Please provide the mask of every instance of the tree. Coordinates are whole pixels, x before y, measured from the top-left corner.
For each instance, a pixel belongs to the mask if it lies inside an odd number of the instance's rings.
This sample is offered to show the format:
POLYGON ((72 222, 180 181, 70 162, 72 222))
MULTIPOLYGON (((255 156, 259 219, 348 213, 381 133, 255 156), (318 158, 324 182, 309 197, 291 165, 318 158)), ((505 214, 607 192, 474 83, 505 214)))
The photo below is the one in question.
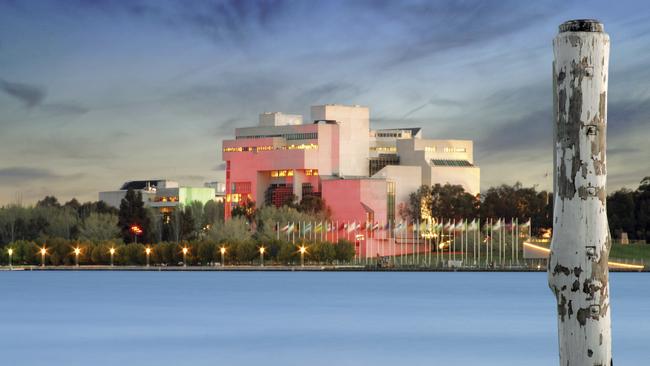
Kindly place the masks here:
POLYGON ((59 203, 57 198, 53 196, 46 196, 41 200, 37 202, 36 207, 52 207, 57 208, 61 207, 60 203, 59 203))
POLYGON ((203 208, 203 223, 204 227, 210 227, 219 222, 223 222, 225 214, 224 209, 224 203, 222 202, 208 201, 203 208))
POLYGON ((638 189, 637 188, 636 203, 636 219, 637 235, 639 239, 645 239, 646 243, 650 243, 650 175, 642 180, 638 189))
POLYGON ((250 223, 252 223, 255 217, 256 211, 256 206, 254 201, 250 200, 246 200, 233 208, 231 213, 232 217, 243 217, 250 223))
POLYGON ((249 241, 252 239, 252 234, 249 223, 243 217, 234 217, 223 223, 219 223, 213 226, 208 233, 208 237, 212 240, 219 243, 235 243, 249 241))
POLYGON ((422 186, 415 192, 409 196, 409 203, 403 214, 404 217, 414 221, 423 219, 428 216, 429 217, 450 219, 473 218, 477 216, 480 202, 478 198, 466 192, 462 186, 446 184, 444 185, 437 184, 433 186, 422 186))
POLYGON ((121 202, 118 217, 118 225, 123 239, 125 243, 134 242, 134 235, 130 228, 137 226, 142 232, 141 239, 146 242, 153 242, 152 237, 151 222, 144 207, 141 192, 129 189, 121 202))
POLYGON ((336 251, 333 244, 330 242, 317 242, 309 246, 310 258, 314 260, 319 263, 324 263, 328 264, 332 262, 336 257, 336 251))
POLYGON ((312 214, 326 213, 329 217, 329 212, 324 200, 321 197, 313 195, 305 195, 300 202, 297 207, 298 211, 303 213, 312 214))
POLYGON ((636 206, 635 201, 636 192, 623 188, 611 194, 607 197, 607 206, 608 222, 612 236, 616 238, 621 238, 621 234, 624 232, 628 233, 630 239, 637 239, 636 226, 636 206))
POLYGON ((348 262, 352 260, 356 254, 354 244, 347 240, 343 239, 338 241, 338 242, 335 246, 335 257, 337 261, 342 262, 348 262))
POLYGON ((79 228, 79 238, 84 240, 99 241, 103 241, 116 238, 120 235, 120 231, 117 225, 118 223, 118 219, 117 215, 97 213, 92 213, 86 218, 85 218, 79 228))
POLYGON ((518 182, 511 186, 505 185, 489 188, 483 198, 480 208, 481 217, 486 218, 517 218, 521 221, 531 219, 532 223, 532 230, 536 232, 543 228, 550 228, 552 225, 552 214, 553 210, 551 194, 545 191, 539 192, 533 187, 528 188, 524 187, 518 182))

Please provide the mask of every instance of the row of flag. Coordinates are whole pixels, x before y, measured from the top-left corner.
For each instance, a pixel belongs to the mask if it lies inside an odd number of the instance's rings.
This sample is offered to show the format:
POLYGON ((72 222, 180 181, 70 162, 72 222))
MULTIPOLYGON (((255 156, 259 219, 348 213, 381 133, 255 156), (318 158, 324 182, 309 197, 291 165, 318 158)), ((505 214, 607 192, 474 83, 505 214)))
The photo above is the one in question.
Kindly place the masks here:
MULTIPOLYGON (((391 230, 391 224, 370 223, 347 222, 338 225, 333 222, 320 222, 291 222, 280 228, 280 232, 296 232, 309 233, 313 231, 314 233, 328 232, 343 231, 351 232, 358 231, 362 231, 391 230)), ((401 231, 407 229, 423 231, 471 231, 479 229, 480 221, 476 219, 470 221, 466 219, 464 220, 452 220, 433 222, 426 222, 416 223, 402 222, 395 224, 394 231, 401 231)), ((495 231, 501 229, 503 225, 508 231, 517 224, 514 220, 509 222, 504 219, 498 219, 497 221, 487 225, 483 225, 484 230, 491 230, 495 231)), ((521 228, 529 228, 531 225, 531 219, 518 226, 521 228)))

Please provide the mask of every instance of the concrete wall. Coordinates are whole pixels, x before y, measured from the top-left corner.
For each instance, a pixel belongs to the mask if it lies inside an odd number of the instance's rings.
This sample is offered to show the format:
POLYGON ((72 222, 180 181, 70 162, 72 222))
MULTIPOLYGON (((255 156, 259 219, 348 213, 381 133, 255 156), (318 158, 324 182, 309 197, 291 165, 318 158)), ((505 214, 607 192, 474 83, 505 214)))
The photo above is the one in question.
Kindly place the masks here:
POLYGON ((372 177, 381 178, 395 183, 395 216, 399 222, 399 206, 408 204, 409 196, 422 186, 422 179, 421 167, 417 166, 386 166, 372 177))
POLYGON ((477 167, 431 167, 428 171, 430 174, 430 185, 442 184, 462 185, 466 192, 475 195, 480 193, 480 169, 477 167))
POLYGON ((322 196, 327 206, 331 208, 332 212, 332 220, 340 223, 353 222, 365 224, 367 217, 367 211, 366 207, 370 208, 374 213, 374 222, 386 222, 387 204, 387 185, 385 180, 381 179, 367 179, 326 179, 321 182, 322 186, 322 196))
POLYGON ((339 174, 342 176, 368 176, 369 170, 368 164, 369 156, 369 120, 370 116, 368 108, 359 106, 329 105, 311 106, 311 114, 312 120, 334 120, 338 122, 339 126, 339 174))

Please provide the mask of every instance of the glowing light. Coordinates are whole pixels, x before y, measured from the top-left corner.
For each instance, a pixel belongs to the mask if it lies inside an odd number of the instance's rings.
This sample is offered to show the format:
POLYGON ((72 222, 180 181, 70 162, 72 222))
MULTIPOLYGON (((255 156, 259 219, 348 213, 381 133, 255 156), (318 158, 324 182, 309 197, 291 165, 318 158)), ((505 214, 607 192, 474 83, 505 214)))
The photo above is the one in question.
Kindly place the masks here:
POLYGON ((11 248, 9 248, 8 251, 9 256, 11 256, 13 253, 13 249, 11 248))
POLYGON ((260 254, 264 254, 265 252, 265 247, 260 247, 259 250, 260 254))
POLYGON ((528 247, 534 249, 542 251, 548 253, 550 253, 550 250, 551 249, 540 246, 525 242, 523 244, 528 247))
POLYGON ((148 248, 148 246, 145 250, 145 251, 148 256, 151 252, 151 248, 148 248))
POLYGON ((111 255, 115 254, 115 250, 116 252, 115 248, 110 248, 109 251, 111 255))
POLYGON ((142 233, 142 229, 138 226, 137 225, 133 225, 132 227, 131 225, 130 231, 134 233, 136 235, 138 235, 142 233))
POLYGON ((625 268, 642 270, 645 266, 643 265, 637 265, 624 263, 616 262, 610 262, 612 261, 608 262, 609 267, 618 268, 625 268))
MULTIPOLYGON (((614 268, 621 268, 636 269, 641 270, 645 268, 645 266, 643 265, 639 265, 623 263, 611 261, 609 261, 607 266, 614 268)), ((542 251, 546 253, 550 253, 550 249, 540 246, 525 242, 523 244, 528 247, 532 249, 534 249, 542 251)))
POLYGON ((43 255, 47 254, 47 252, 46 248, 41 248, 40 250, 40 254, 43 255))
POLYGON ((304 245, 300 247, 299 250, 300 253, 303 254, 307 252, 307 249, 304 245))
POLYGON ((74 249, 74 252, 77 257, 81 252, 81 249, 77 247, 77 248, 74 249))
POLYGON ((183 254, 187 254, 188 250, 187 246, 186 248, 185 246, 182 250, 183 254))
POLYGON ((226 250, 226 249, 225 247, 221 247, 220 250, 221 254, 225 254, 226 250))

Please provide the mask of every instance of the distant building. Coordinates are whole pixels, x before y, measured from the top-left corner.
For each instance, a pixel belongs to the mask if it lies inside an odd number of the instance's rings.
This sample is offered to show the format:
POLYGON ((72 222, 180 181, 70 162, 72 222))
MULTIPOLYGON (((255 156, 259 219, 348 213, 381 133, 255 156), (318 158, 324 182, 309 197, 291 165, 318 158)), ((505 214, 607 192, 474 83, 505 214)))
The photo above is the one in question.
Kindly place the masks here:
POLYGON ((399 220, 399 207, 407 204, 409 195, 423 184, 428 185, 449 183, 462 185, 468 193, 475 195, 480 192, 480 169, 474 164, 472 140, 423 140, 421 128, 371 130, 369 109, 361 106, 321 105, 311 107, 311 122, 302 124, 302 116, 277 113, 261 113, 258 126, 235 129, 235 139, 223 141, 222 156, 226 163, 225 214, 229 218, 233 207, 251 199, 258 207, 264 204, 282 205, 293 197, 300 199, 306 195, 320 196, 331 209, 334 221, 344 222, 394 224, 399 220))
POLYGON ((206 182, 203 186, 215 189, 215 201, 218 202, 224 202, 225 200, 225 196, 226 186, 224 182, 214 181, 212 182, 206 182))
POLYGON ((119 190, 113 191, 99 192, 99 200, 104 202, 113 207, 119 208, 121 201, 125 196, 128 190, 132 189, 140 192, 146 207, 151 207, 158 208, 162 213, 169 212, 180 205, 188 205, 194 201, 198 201, 204 204, 215 199, 215 188, 209 187, 196 187, 180 186, 178 182, 158 179, 148 180, 130 181, 123 184, 119 190))

